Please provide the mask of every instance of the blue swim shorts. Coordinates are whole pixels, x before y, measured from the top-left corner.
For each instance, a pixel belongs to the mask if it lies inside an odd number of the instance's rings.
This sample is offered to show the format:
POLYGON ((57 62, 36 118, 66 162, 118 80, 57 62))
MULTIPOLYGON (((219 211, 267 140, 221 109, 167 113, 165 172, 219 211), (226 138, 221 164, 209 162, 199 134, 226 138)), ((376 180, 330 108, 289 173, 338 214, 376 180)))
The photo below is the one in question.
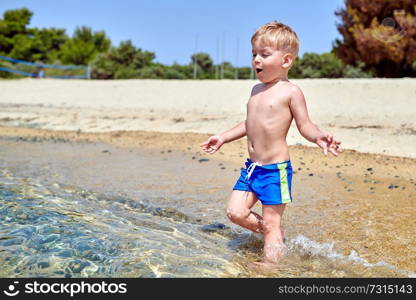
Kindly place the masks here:
POLYGON ((292 198, 291 191, 293 170, 290 160, 273 164, 263 165, 259 164, 248 159, 245 163, 246 168, 241 169, 241 175, 234 186, 233 190, 238 190, 251 192, 255 193, 257 197, 263 205, 278 205, 292 202, 292 198))

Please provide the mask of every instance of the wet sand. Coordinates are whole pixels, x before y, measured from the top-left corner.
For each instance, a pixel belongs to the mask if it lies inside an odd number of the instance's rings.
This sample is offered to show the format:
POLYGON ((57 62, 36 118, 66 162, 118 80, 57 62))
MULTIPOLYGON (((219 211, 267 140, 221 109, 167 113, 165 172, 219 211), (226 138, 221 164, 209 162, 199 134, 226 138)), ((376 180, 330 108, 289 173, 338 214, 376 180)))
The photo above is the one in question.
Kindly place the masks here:
MULTIPOLYGON (((320 243, 334 242, 336 250, 348 256, 353 250, 370 263, 383 261, 404 270, 416 272, 415 248, 416 208, 416 159, 374 154, 368 154, 347 150, 339 157, 325 156, 316 148, 301 146, 290 146, 292 164, 295 170, 293 186, 294 202, 287 207, 284 219, 288 236, 304 235, 320 243)), ((210 135, 197 133, 169 133, 138 131, 123 131, 103 133, 88 133, 69 131, 58 131, 24 128, 1 127, 0 136, 9 143, 9 157, 13 157, 12 148, 22 152, 14 157, 22 157, 26 150, 26 160, 46 163, 55 156, 57 179, 69 168, 72 173, 61 178, 72 178, 72 183, 92 187, 130 191, 132 196, 141 197, 134 194, 135 171, 144 173, 136 167, 140 165, 139 155, 135 160, 134 155, 146 150, 161 169, 164 161, 180 161, 182 164, 174 165, 164 176, 171 178, 177 175, 179 184, 170 184, 178 196, 183 189, 185 195, 194 189, 194 195, 202 195, 204 201, 198 202, 198 197, 170 197, 166 190, 166 203, 173 202, 178 209, 191 215, 200 214, 206 223, 219 221, 231 226, 223 214, 227 196, 247 155, 244 139, 226 145, 215 156, 201 152, 198 145, 210 135), (83 154, 82 145, 98 143, 97 153, 89 151, 83 154), (56 143, 55 153, 42 151, 42 144, 56 143), (210 191, 202 191, 197 188, 205 189, 204 172, 209 172, 210 191), (72 142, 79 146, 76 151, 71 149, 72 142), (31 148, 24 146, 29 142, 31 148), (211 197, 212 202, 206 200, 211 197)), ((149 183, 149 189, 157 188, 154 183, 149 183)), ((50 173, 45 169, 45 178, 50 173)), ((255 209, 260 209, 258 204, 255 209)))

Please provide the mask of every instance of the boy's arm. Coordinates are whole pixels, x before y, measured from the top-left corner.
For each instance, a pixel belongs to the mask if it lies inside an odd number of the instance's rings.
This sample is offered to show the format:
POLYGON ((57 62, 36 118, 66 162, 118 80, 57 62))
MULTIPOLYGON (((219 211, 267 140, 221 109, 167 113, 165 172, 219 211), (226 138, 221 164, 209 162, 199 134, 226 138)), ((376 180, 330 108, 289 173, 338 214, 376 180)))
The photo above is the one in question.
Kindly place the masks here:
POLYGON ((289 104, 291 111, 296 123, 298 129, 302 136, 309 141, 315 143, 322 148, 325 155, 327 155, 328 150, 336 156, 343 150, 338 146, 342 143, 334 138, 331 134, 321 131, 314 123, 312 123, 309 117, 305 99, 303 94, 299 87, 293 87, 289 104))
POLYGON ((219 150, 224 143, 227 143, 233 141, 242 137, 246 135, 246 128, 245 121, 243 121, 231 129, 224 132, 220 134, 211 136, 206 141, 201 144, 200 145, 202 149, 203 150, 208 153, 212 154, 219 150))
POLYGON ((233 141, 241 138, 245 136, 246 134, 246 122, 245 120, 241 122, 234 127, 220 134, 220 137, 223 139, 224 143, 232 142, 233 141))

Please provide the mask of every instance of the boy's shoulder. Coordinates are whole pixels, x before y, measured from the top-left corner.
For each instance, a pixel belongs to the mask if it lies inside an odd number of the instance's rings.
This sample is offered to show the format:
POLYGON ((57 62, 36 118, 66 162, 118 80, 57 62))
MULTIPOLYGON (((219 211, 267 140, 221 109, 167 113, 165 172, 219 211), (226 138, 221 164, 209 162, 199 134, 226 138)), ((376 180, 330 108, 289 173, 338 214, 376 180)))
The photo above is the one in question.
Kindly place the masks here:
POLYGON ((263 88, 264 84, 262 83, 257 83, 259 84, 255 84, 252 88, 251 93, 252 95, 258 92, 263 88))
MULTIPOLYGON (((291 94, 293 93, 297 94, 296 93, 302 92, 301 88, 292 82, 290 81, 283 81, 285 82, 280 82, 274 86, 275 90, 282 91, 286 91, 291 94)), ((257 83, 259 84, 255 84, 252 88, 252 93, 254 93, 264 89, 265 87, 266 86, 262 83, 257 83)))
MULTIPOLYGON (((277 84, 272 88, 272 94, 277 95, 279 95, 279 98, 283 97, 284 98, 288 101, 288 105, 292 100, 292 99, 303 98, 303 93, 300 87, 293 83, 289 81, 285 81, 277 84)), ((265 86, 263 83, 259 83, 254 85, 251 92, 251 96, 255 95, 265 90, 265 86)))
POLYGON ((301 92, 301 88, 292 82, 290 81, 286 81, 282 83, 281 88, 281 89, 285 89, 284 90, 291 94, 301 92))
POLYGON ((294 98, 303 97, 303 93, 300 87, 293 83, 289 81, 284 81, 286 82, 282 82, 281 86, 278 88, 279 92, 280 93, 281 93, 290 101, 294 98))

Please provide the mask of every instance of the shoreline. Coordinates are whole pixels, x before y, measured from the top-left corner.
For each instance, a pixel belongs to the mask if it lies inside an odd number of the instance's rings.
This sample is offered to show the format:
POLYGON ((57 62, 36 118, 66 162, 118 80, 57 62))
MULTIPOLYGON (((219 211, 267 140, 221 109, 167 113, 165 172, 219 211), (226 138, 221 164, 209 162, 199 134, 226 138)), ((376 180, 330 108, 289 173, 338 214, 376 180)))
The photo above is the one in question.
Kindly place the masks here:
MULTIPOLYGON (((240 158, 244 159, 249 157, 246 148, 246 137, 224 145, 216 154, 212 155, 207 154, 199 148, 199 144, 213 134, 211 133, 185 132, 165 132, 138 130, 119 130, 103 132, 87 132, 67 130, 57 130, 38 128, 12 127, 0 126, 0 136, 7 137, 12 137, 39 138, 34 141, 47 140, 69 142, 102 142, 111 144, 122 147, 134 147, 157 148, 170 147, 181 151, 190 152, 198 155, 210 157, 221 155, 219 158, 229 160, 237 163, 242 162, 240 158), (179 142, 191 141, 192 144, 188 145, 178 143, 179 142), (163 137, 161 140, 157 137, 163 137), (222 157, 225 153, 225 158, 222 157), (223 149, 230 148, 227 150, 223 149)), ((401 165, 411 165, 416 163, 416 158, 410 157, 358 151, 353 149, 344 149, 340 156, 341 158, 346 155, 351 156, 357 156, 362 159, 369 158, 373 158, 376 162, 381 163, 385 160, 391 160, 391 163, 397 163, 401 165)), ((330 152, 326 158, 317 146, 293 145, 289 145, 290 152, 296 156, 300 155, 300 153, 306 154, 310 151, 314 155, 322 155, 322 158, 334 159, 337 159, 330 152)))

